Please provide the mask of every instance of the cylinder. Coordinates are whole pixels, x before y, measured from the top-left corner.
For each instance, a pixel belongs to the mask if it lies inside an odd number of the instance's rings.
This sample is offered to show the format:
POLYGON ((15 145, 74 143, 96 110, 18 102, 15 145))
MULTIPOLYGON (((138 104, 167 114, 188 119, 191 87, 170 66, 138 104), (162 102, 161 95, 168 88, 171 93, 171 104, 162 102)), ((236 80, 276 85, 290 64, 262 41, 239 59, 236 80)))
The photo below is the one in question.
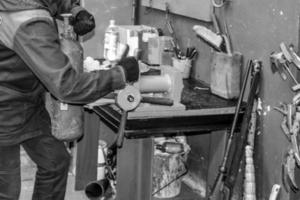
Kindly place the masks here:
MULTIPOLYGON (((79 138, 83 135, 83 117, 84 111, 82 105, 77 105, 69 104, 62 102, 55 97, 48 95, 46 98, 47 109, 48 109, 51 119, 52 125, 52 134, 58 139, 64 141, 73 141, 79 138)), ((79 42, 75 40, 74 32, 68 24, 68 19, 71 15, 64 15, 64 30, 60 42, 62 50, 69 59, 72 66, 74 70, 78 73, 83 73, 83 49, 79 42)))
POLYGON ((86 196, 90 199, 99 198, 103 196, 104 196, 105 193, 109 186, 109 180, 107 179, 100 179, 102 180, 95 181, 88 184, 87 185, 85 188, 85 192, 86 196))
POLYGON ((167 92, 171 89, 172 83, 171 79, 169 75, 165 74, 166 75, 158 76, 151 75, 147 76, 142 76, 139 81, 140 91, 142 93, 156 93, 167 92))
POLYGON ((98 145, 98 156, 97 173, 97 180, 100 180, 105 178, 106 159, 105 159, 107 152, 107 143, 103 140, 99 140, 98 145))

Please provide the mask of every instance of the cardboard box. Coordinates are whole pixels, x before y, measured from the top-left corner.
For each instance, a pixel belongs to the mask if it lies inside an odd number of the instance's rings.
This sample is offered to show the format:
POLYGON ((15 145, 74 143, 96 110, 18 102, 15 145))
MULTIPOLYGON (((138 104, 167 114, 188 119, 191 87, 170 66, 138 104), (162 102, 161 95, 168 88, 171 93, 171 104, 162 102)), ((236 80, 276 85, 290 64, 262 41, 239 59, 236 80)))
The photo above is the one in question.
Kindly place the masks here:
POLYGON ((212 56, 211 69, 211 74, 210 72, 211 80, 210 87, 212 93, 217 95, 226 99, 234 99, 239 97, 240 91, 240 86, 241 72, 243 60, 243 56, 240 52, 235 52, 231 55, 226 54, 221 52, 214 52, 212 56))

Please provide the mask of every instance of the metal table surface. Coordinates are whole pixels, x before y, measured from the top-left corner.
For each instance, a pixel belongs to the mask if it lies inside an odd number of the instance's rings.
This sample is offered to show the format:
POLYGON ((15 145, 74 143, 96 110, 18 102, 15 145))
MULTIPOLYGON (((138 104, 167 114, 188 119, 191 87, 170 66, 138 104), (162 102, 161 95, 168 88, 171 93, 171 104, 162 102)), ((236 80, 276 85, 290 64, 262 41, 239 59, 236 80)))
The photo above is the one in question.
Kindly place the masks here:
MULTIPOLYGON (((125 137, 130 138, 138 138, 158 136, 168 136, 184 132, 186 134, 202 133, 230 128, 235 110, 236 100, 227 100, 210 93, 209 89, 201 83, 191 80, 184 81, 184 86, 181 103, 185 106, 186 110, 170 110, 164 111, 164 109, 144 112, 129 112, 126 124, 125 133, 125 137)), ((116 106, 102 106, 100 107, 95 107, 94 112, 100 117, 103 122, 116 132, 119 126, 121 115, 120 110, 118 110, 116 106)))

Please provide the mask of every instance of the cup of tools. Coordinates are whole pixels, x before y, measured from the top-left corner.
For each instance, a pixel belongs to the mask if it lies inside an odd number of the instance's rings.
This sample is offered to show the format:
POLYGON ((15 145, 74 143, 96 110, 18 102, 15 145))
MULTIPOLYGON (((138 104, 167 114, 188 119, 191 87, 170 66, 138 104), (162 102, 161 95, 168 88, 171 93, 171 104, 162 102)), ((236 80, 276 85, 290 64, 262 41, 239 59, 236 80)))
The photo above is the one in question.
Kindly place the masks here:
POLYGON ((182 73, 183 80, 184 79, 188 79, 190 75, 190 73, 192 66, 192 60, 185 58, 180 59, 175 57, 172 58, 173 63, 173 67, 175 68, 182 73))
POLYGON ((191 70, 193 63, 194 58, 199 54, 195 48, 196 47, 188 47, 186 51, 186 54, 181 56, 177 56, 172 58, 173 63, 173 67, 180 71, 182 74, 183 79, 188 79, 190 76, 191 70))

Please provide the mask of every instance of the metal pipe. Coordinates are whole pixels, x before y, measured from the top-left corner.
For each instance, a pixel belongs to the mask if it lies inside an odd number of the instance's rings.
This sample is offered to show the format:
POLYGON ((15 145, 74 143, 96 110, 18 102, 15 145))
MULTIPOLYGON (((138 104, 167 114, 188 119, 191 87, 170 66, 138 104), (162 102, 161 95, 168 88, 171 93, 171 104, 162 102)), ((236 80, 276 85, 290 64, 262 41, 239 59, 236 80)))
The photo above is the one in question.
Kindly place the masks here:
POLYGON ((101 197, 104 195, 109 186, 109 180, 107 179, 100 179, 102 180, 93 181, 95 182, 90 182, 85 188, 85 192, 86 196, 90 199, 93 199, 101 197))

